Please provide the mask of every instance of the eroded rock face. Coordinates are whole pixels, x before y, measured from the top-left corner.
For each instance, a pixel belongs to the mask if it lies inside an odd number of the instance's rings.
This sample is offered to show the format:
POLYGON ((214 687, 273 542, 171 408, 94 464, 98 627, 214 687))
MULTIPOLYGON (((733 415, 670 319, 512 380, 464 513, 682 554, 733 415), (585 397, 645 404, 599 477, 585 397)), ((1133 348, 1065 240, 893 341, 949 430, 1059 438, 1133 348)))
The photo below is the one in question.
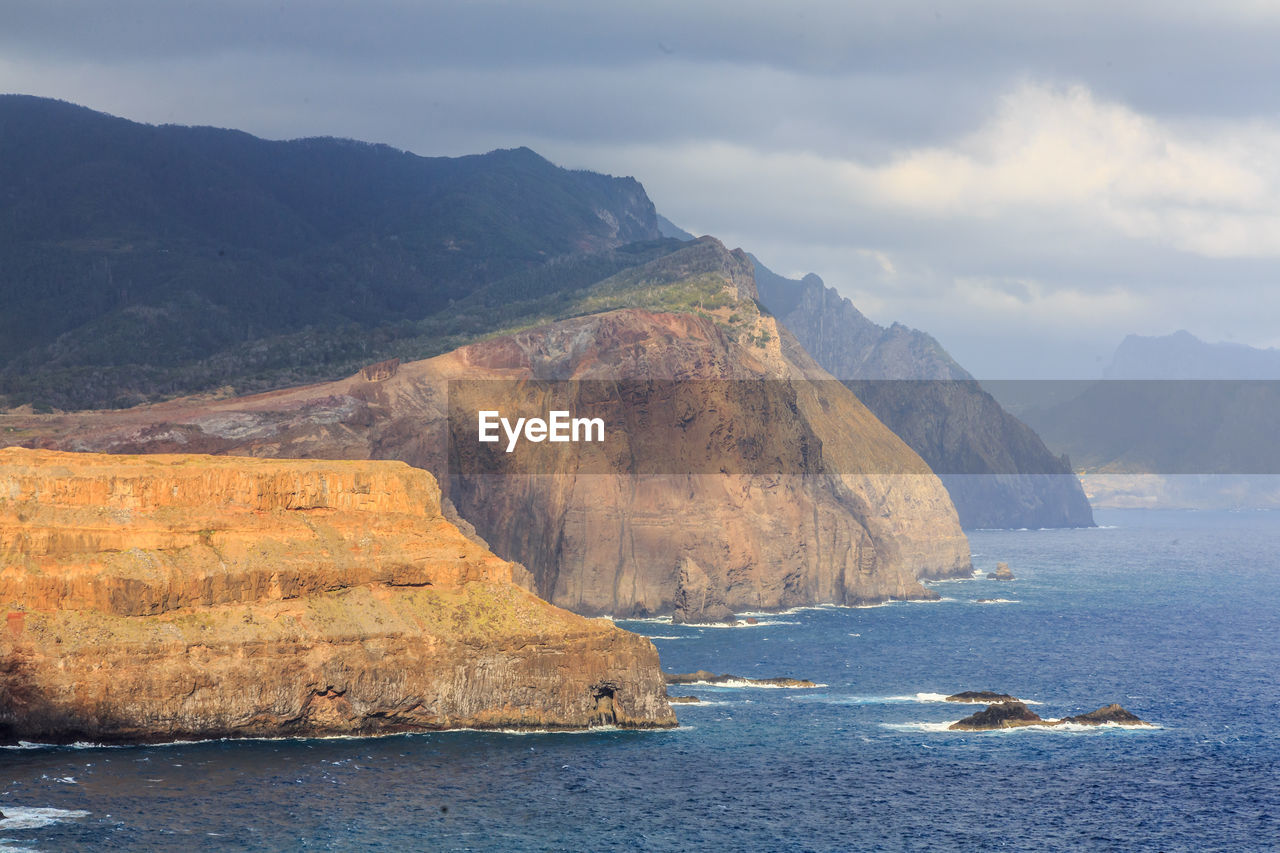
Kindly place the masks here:
POLYGON ((442 516, 439 490, 431 475, 396 462, 309 462, 192 456, 109 456, 0 449, 0 596, 7 620, 0 630, 0 740, 128 742, 217 737, 360 734, 454 727, 584 727, 602 720, 637 727, 674 725, 654 647, 645 639, 549 605, 521 587, 531 580, 522 568, 492 555, 442 516))
POLYGON ((230 400, 188 399, 123 411, 0 417, 0 440, 42 447, 130 453, 188 451, 258 456, 398 459, 440 475, 449 499, 495 553, 528 566, 538 595, 579 613, 625 616, 671 613, 676 607, 681 560, 693 559, 731 611, 934 597, 920 579, 970 574, 968 545, 946 491, 921 459, 806 355, 785 330, 755 307, 751 266, 744 256, 705 239, 687 253, 665 257, 663 275, 721 283, 716 312, 661 313, 635 308, 602 312, 486 341, 429 360, 402 364, 394 374, 375 381, 358 374, 346 380, 230 400), (538 473, 522 467, 517 453, 493 476, 461 476, 447 455, 449 379, 628 379, 670 380, 647 398, 607 412, 610 423, 623 424, 620 453, 636 460, 677 445, 691 434, 706 438, 704 453, 667 474, 581 472, 571 452, 538 464, 538 473), (749 433, 757 458, 776 461, 776 473, 744 473, 734 451, 749 433), (772 379, 756 388, 732 380, 772 379))
POLYGON ((734 622, 734 612, 724 604, 723 592, 717 583, 692 559, 684 558, 681 562, 677 578, 673 624, 694 624, 734 622))

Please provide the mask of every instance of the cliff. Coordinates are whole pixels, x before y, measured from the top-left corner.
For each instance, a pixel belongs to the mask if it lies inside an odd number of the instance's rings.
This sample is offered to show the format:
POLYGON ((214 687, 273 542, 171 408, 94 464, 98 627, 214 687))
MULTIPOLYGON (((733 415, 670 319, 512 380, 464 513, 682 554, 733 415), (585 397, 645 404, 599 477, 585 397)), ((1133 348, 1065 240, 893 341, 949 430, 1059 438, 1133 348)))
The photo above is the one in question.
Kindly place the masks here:
POLYGON ((964 528, 1076 527, 1093 525, 1091 508, 1067 461, 1054 456, 1032 429, 1007 411, 928 334, 896 323, 887 328, 875 324, 814 274, 796 282, 777 275, 755 262, 762 301, 823 368, 844 382, 881 421, 916 451, 943 480, 964 528))
MULTIPOLYGON (((498 554, 528 566, 540 596, 580 613, 630 615, 672 612, 681 563, 693 559, 733 610, 930 597, 919 579, 969 573, 969 549, 946 491, 921 459, 796 346, 789 334, 757 309, 751 266, 745 256, 706 238, 655 262, 606 280, 580 297, 584 316, 498 337, 428 360, 406 363, 377 382, 358 374, 342 381, 229 400, 188 399, 122 411, 0 417, 0 441, 46 447, 132 453, 182 450, 260 456, 398 459, 441 475, 453 505, 498 554), (620 428, 610 451, 628 464, 605 472, 584 469, 573 453, 500 454, 490 475, 469 474, 448 457, 449 380, 579 379, 573 394, 589 393, 591 381, 644 380, 642 394, 589 402, 620 428), (665 459, 666 467, 643 469, 653 459, 665 459)), ((527 402, 530 386, 508 381, 509 398, 486 398, 490 407, 512 410, 527 402)), ((480 396, 468 402, 455 385, 453 404, 484 409, 480 396)))
POLYGON ((603 720, 634 727, 674 726, 652 643, 604 622, 584 619, 543 602, 526 590, 527 572, 489 552, 444 518, 439 488, 429 474, 395 462, 306 462, 189 455, 114 456, 0 449, 0 592, 7 623, 0 635, 0 742, 129 742, 221 737, 363 734, 460 727, 584 727, 603 720))

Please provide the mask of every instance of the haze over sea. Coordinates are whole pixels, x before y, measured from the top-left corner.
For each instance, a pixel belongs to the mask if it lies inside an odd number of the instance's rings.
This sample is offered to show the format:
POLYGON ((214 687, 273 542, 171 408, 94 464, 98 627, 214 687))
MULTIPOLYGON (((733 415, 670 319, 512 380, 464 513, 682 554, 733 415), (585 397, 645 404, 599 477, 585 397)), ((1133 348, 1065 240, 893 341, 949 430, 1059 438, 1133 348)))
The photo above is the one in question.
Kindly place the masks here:
POLYGON ((934 585, 944 600, 860 609, 817 608, 760 616, 760 624, 730 630, 627 621, 624 626, 656 637, 665 669, 811 678, 827 686, 811 690, 673 686, 672 695, 700 695, 706 705, 676 705, 682 728, 665 732, 598 731, 584 734, 443 733, 370 739, 200 743, 140 748, 34 748, 0 750, 0 849, 364 850, 729 849, 1037 849, 1280 850, 1280 512, 1099 511, 1099 529, 971 533, 975 564, 985 571, 1006 560, 1019 579, 1006 583, 979 579, 934 585), (944 725, 976 709, 937 701, 950 692, 995 688, 1041 704, 1034 709, 1046 719, 1087 711, 1115 701, 1159 728, 1033 729, 984 733, 947 733, 944 725))

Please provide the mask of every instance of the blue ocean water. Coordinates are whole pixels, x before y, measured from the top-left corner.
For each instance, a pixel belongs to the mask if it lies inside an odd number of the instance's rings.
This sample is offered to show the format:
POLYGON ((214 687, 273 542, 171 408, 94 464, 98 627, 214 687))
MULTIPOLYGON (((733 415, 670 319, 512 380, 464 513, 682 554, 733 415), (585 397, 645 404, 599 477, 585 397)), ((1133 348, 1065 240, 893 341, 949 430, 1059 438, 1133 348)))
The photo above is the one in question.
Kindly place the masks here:
POLYGON ((442 733, 359 740, 223 742, 140 748, 0 749, 0 849, 306 850, 920 850, 1055 849, 1199 851, 1280 849, 1280 513, 1098 512, 1100 530, 977 532, 970 536, 977 566, 1007 561, 1018 580, 941 582, 938 603, 896 603, 868 609, 820 608, 762 617, 757 627, 691 628, 651 622, 623 623, 656 639, 666 670, 807 677, 827 685, 813 690, 694 687, 671 689, 708 699, 707 705, 676 705, 682 726, 676 731, 563 734, 442 733), (1040 715, 1057 718, 1116 701, 1159 728, 950 733, 943 726, 975 709, 936 701, 936 694, 992 688, 1039 702, 1040 715))

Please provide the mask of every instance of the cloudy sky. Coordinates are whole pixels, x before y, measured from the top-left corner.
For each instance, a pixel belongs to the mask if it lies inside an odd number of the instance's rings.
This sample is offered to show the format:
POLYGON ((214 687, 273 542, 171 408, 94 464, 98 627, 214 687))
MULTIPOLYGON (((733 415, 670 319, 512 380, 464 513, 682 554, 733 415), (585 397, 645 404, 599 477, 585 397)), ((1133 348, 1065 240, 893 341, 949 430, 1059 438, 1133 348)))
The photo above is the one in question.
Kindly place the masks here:
POLYGON ((1264 0, 1038 3, 1026 2, 654 2, 628 5, 594 2, 300 2, 168 0, 0 0, 0 90, 57 97, 136 120, 236 127, 271 139, 331 134, 387 143, 425 155, 470 153, 526 144, 559 164, 638 177, 663 213, 685 229, 744 247, 784 275, 815 271, 878 322, 902 321, 931 332, 979 377, 1095 376, 1125 333, 1164 334, 1184 327, 1205 338, 1280 347, 1280 3, 1264 0))

